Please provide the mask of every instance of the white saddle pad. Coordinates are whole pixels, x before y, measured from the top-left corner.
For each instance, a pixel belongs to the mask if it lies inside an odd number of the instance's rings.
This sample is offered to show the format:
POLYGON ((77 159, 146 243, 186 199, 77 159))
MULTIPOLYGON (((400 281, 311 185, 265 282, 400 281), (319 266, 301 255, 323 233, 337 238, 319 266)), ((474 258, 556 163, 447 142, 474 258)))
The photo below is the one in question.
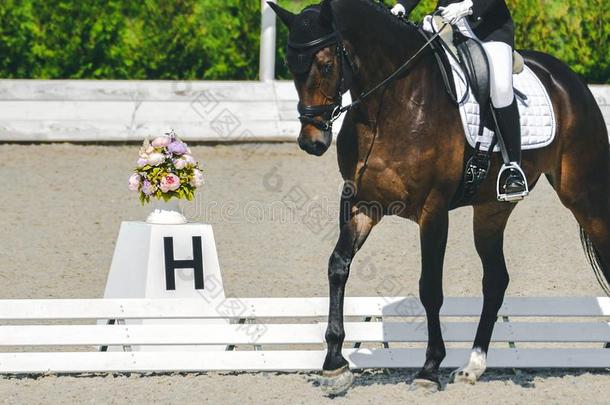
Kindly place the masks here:
MULTIPOLYGON (((514 87, 527 96, 527 100, 523 100, 518 96, 516 96, 520 114, 522 138, 522 150, 541 148, 550 144, 554 140, 556 129, 556 121, 550 98, 541 82, 531 69, 526 66, 523 72, 513 76, 514 87)), ((470 90, 467 98, 460 106, 460 113, 468 143, 473 147, 480 141, 482 150, 488 150, 493 137, 494 133, 485 127, 482 137, 478 137, 480 119, 479 106, 470 90)), ((454 80, 457 90, 458 98, 461 99, 466 89, 466 84, 463 71, 455 61, 448 55, 452 68, 454 80)), ((496 146, 493 151, 498 152, 500 147, 496 146)))

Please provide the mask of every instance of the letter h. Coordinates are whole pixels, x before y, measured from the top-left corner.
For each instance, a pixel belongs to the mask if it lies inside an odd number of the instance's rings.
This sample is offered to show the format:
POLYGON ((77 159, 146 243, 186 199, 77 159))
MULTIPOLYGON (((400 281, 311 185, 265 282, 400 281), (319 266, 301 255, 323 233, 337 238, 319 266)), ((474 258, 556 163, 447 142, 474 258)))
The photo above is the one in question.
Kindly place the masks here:
POLYGON ((175 290, 175 269, 187 269, 192 268, 194 271, 194 275, 195 289, 199 290, 204 288, 203 260, 202 253, 202 245, 200 236, 192 236, 193 260, 177 260, 174 258, 173 239, 172 237, 164 237, 165 272, 166 278, 166 290, 175 290))

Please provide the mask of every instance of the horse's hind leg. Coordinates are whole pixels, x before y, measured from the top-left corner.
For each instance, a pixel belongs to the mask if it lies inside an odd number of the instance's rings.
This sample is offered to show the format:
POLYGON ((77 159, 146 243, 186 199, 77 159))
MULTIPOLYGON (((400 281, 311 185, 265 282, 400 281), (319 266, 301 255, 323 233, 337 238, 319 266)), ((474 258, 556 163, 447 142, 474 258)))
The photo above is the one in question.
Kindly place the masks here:
POLYGON ((572 148, 564 153, 559 168, 553 173, 548 174, 547 177, 564 205, 571 211, 581 227, 581 237, 585 251, 592 266, 599 283, 606 293, 610 296, 610 156, 607 143, 598 146, 592 145, 586 154, 578 152, 578 148, 572 148), (587 155, 586 159, 580 157, 587 155))
POLYGON ((442 286, 443 266, 448 230, 448 211, 444 206, 438 208, 426 206, 419 220, 422 263, 421 276, 419 284, 420 298, 426 313, 428 336, 428 343, 426 351, 426 359, 422 368, 416 375, 410 389, 423 388, 434 391, 441 388, 438 372, 441 364, 446 354, 445 346, 442 336, 439 313, 443 303, 443 290, 442 286))
POLYGON ((474 384, 486 369, 486 358, 493 330, 499 309, 503 302, 505 291, 509 282, 509 277, 504 258, 503 249, 504 230, 508 219, 515 205, 497 202, 492 202, 482 205, 474 206, 474 233, 475 245, 483 266, 483 307, 473 347, 468 364, 454 371, 451 377, 454 382, 462 381, 474 384))

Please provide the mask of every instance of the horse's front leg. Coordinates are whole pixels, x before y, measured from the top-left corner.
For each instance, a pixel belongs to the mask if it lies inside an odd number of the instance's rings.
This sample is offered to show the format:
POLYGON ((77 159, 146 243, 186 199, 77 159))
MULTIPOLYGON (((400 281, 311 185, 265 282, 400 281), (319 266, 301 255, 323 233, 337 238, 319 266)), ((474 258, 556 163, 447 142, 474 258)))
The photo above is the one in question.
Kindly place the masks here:
POLYGON ((342 218, 339 239, 329 261, 328 274, 330 291, 329 296, 329 309, 328 324, 325 336, 327 344, 327 353, 323 367, 323 378, 321 382, 323 388, 331 395, 337 395, 348 389, 353 380, 348 363, 341 353, 345 334, 343 322, 343 310, 345 287, 348 277, 351 263, 354 256, 366 239, 374 225, 378 222, 380 218, 367 210, 352 206, 347 202, 343 202, 348 205, 342 212, 347 214, 348 218, 342 218))
POLYGON ((443 273, 443 266, 448 230, 448 212, 447 208, 429 209, 424 208, 419 220, 420 230, 420 239, 422 259, 422 267, 419 288, 420 298, 426 312, 428 333, 428 343, 425 363, 422 369, 416 374, 411 388, 416 389, 421 387, 434 391, 439 390, 441 386, 438 373, 441 363, 445 357, 446 352, 441 330, 440 318, 439 314, 443 301, 442 279, 443 273))

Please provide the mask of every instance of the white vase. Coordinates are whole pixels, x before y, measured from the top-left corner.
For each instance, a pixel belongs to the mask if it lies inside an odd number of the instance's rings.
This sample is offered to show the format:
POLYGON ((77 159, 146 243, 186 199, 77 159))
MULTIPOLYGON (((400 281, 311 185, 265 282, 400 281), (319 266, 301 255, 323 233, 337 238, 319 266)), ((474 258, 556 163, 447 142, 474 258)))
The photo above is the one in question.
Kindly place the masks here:
POLYGON ((156 224, 168 224, 166 225, 184 224, 188 222, 182 213, 180 207, 179 199, 173 198, 168 201, 154 199, 152 200, 153 210, 148 216, 146 220, 147 223, 156 224))

